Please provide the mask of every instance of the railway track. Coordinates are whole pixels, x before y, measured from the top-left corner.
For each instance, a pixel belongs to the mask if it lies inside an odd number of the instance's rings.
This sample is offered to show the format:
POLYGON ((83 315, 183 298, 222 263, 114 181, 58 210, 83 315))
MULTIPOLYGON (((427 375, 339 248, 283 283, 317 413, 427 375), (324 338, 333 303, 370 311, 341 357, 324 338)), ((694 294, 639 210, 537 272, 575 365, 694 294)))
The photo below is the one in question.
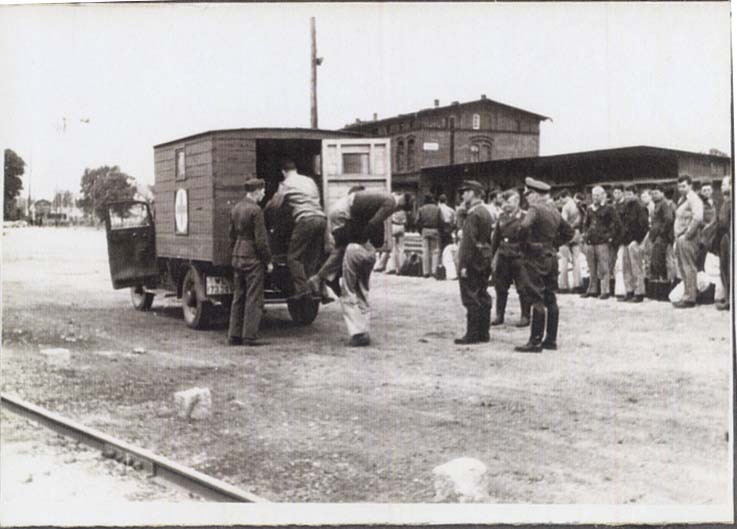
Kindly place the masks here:
POLYGON ((267 500, 197 471, 174 462, 147 450, 136 447, 97 430, 82 425, 14 396, 3 393, 0 396, 0 404, 8 411, 43 425, 61 435, 72 438, 117 460, 122 463, 147 472, 151 475, 210 501, 258 503, 267 502, 267 500))

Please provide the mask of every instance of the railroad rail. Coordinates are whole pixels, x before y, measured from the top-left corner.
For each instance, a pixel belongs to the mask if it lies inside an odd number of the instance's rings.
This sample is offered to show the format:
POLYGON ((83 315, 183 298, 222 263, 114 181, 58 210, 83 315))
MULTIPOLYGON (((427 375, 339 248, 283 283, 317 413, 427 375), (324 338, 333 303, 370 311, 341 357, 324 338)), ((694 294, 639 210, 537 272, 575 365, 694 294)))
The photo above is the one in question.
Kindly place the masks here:
POLYGON ((144 449, 139 448, 94 429, 77 423, 19 398, 2 393, 0 397, 0 405, 9 411, 43 425, 59 434, 72 438, 94 449, 98 449, 121 462, 139 469, 146 469, 150 474, 210 501, 223 502, 238 502, 257 503, 268 502, 268 500, 242 490, 225 482, 174 462, 144 449))

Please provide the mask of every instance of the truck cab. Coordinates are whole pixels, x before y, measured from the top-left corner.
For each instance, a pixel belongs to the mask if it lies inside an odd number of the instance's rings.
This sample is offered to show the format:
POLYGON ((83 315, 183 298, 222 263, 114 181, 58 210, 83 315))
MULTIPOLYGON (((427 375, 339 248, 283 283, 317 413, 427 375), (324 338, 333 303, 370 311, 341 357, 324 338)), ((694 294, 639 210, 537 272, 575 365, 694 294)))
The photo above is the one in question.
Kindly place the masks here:
MULTIPOLYGON (((214 307, 229 308, 232 298, 231 250, 228 234, 231 208, 244 196, 243 185, 249 178, 263 178, 266 182, 265 205, 277 190, 281 179, 280 164, 285 157, 294 160, 299 172, 314 178, 321 192, 324 210, 329 213, 331 204, 346 194, 351 186, 360 184, 369 189, 391 190, 390 140, 385 138, 361 138, 352 133, 307 129, 234 129, 205 132, 154 146, 155 178, 153 207, 141 201, 120 202, 108 204, 105 220, 111 278, 114 289, 130 288, 132 306, 138 310, 150 310, 156 295, 176 295, 181 301, 184 319, 189 327, 199 329, 207 326, 214 307)), ((265 279, 266 304, 286 303, 291 319, 302 324, 310 324, 317 316, 320 304, 318 299, 289 300, 294 291, 290 274, 286 266, 286 248, 291 232, 289 212, 271 212, 266 219, 272 248, 274 269, 265 279)), ((392 241, 387 228, 387 245, 392 241)))

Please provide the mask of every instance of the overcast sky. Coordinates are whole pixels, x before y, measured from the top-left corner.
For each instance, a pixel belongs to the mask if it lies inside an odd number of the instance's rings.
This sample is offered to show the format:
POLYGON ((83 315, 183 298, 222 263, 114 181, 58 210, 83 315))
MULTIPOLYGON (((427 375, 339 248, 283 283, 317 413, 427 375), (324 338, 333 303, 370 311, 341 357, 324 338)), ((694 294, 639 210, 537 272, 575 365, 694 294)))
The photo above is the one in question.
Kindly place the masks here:
POLYGON ((553 117, 541 127, 541 155, 640 144, 704 151, 712 147, 730 152, 730 66, 729 3, 659 4, 530 4, 214 5, 129 5, 0 7, 0 147, 11 147, 31 165, 33 198, 51 198, 55 189, 77 191, 84 168, 116 164, 143 183, 153 183, 153 144, 209 129, 261 126, 309 127, 309 16, 317 17, 319 55, 326 59, 318 71, 320 128, 339 128, 357 118, 385 117, 429 107, 435 97, 443 103, 476 99, 483 93, 492 99, 553 117))

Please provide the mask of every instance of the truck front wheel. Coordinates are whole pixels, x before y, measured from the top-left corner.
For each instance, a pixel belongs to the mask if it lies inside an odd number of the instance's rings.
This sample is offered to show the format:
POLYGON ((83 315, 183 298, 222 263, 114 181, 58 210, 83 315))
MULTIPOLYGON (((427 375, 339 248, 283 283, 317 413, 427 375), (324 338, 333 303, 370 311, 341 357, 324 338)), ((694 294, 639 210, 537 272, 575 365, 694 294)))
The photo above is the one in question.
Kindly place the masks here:
POLYGON ((197 272, 191 267, 187 272, 184 278, 182 288, 182 309, 185 322, 188 327, 194 329, 202 329, 207 326, 209 313, 212 305, 209 301, 203 300, 197 295, 196 282, 198 279, 196 276, 197 272))
POLYGON ((305 299, 300 300, 288 300, 287 305, 291 319, 295 322, 302 325, 309 325, 316 319, 319 309, 320 304, 319 300, 305 299))
POLYGON ((147 311, 151 308, 154 298, 154 294, 145 291, 142 286, 135 286, 130 289, 132 307, 139 311, 147 311))

